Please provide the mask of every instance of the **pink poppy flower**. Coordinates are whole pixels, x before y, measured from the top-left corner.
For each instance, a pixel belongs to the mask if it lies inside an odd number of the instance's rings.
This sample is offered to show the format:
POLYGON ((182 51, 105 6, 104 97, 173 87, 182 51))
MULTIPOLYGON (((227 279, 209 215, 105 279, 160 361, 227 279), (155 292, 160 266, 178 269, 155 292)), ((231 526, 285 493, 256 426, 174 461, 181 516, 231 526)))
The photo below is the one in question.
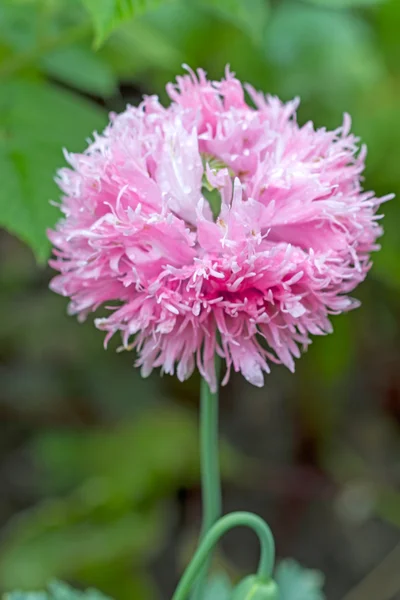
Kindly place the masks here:
POLYGON ((376 212, 382 200, 361 188, 366 147, 358 148, 358 139, 350 133, 350 118, 345 114, 343 125, 336 130, 316 129, 310 121, 301 127, 296 120, 297 100, 284 104, 277 97, 265 96, 247 85, 248 102, 242 84, 228 71, 221 82, 208 81, 203 70, 180 77, 166 87, 172 103, 165 109, 155 96, 145 97, 139 108, 130 106, 120 115, 110 114, 110 125, 80 154, 65 154, 71 167, 59 170, 57 181, 63 192, 61 207, 64 217, 49 235, 55 249, 50 265, 60 273, 51 281, 51 289, 71 299, 69 311, 82 319, 104 304, 109 315, 95 320, 96 327, 107 332, 106 341, 116 332, 121 332, 124 349, 135 349, 144 377, 157 367, 184 380, 190 376, 196 365, 213 390, 217 389, 213 357, 217 352, 227 363, 223 383, 227 382, 232 367, 253 384, 261 387, 273 361, 294 370, 294 360, 310 342, 310 334, 325 334, 332 330, 328 316, 350 310, 359 304, 347 295, 364 279, 370 267, 370 252, 379 248, 375 242, 382 232, 376 212))

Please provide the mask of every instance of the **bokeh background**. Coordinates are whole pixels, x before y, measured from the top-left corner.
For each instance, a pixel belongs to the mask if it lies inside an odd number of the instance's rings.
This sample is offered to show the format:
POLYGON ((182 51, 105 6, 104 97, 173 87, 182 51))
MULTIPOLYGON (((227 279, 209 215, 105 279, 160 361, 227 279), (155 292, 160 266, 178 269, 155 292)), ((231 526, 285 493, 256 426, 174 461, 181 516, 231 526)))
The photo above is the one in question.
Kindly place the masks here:
MULTIPOLYGON (((64 164, 61 149, 82 150, 88 135, 105 124, 107 112, 137 103, 142 93, 165 96, 164 85, 182 71, 182 63, 205 68, 211 78, 220 78, 228 62, 239 78, 287 100, 300 95, 299 122, 313 120, 317 126, 339 127, 344 110, 353 116, 353 130, 369 145, 365 186, 381 195, 400 191, 400 0, 187 0, 120 2, 114 0, 0 0, 0 201, 2 225, 24 241, 3 230, 0 239, 0 590, 39 587, 54 576, 79 585, 94 585, 120 600, 167 600, 195 544, 201 513, 197 443, 198 376, 183 385, 169 377, 141 380, 130 353, 116 354, 117 339, 107 352, 102 347, 103 335, 89 322, 81 325, 66 315, 66 301, 47 290, 52 271, 45 265, 49 250, 44 231, 58 216, 47 200, 58 196, 52 180, 56 167, 64 164), (110 26, 112 7, 120 8, 110 26)), ((279 557, 293 556, 305 566, 325 571, 328 600, 381 600, 400 599, 400 437, 400 207, 396 199, 384 205, 386 232, 367 281, 355 293, 363 302, 360 310, 334 319, 334 335, 316 340, 293 374, 276 366, 262 390, 253 389, 241 377, 233 377, 220 396, 225 510, 248 509, 265 516, 275 533, 279 557)), ((227 535, 216 561, 235 577, 255 569, 258 547, 251 534, 239 531, 227 535)))

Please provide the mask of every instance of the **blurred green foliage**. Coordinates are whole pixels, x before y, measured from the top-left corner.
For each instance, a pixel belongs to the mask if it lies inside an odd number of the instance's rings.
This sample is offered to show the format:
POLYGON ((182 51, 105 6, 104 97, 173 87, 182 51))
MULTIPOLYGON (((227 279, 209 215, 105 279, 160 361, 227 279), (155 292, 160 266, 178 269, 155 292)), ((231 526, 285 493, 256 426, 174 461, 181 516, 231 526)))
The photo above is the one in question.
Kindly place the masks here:
POLYGON ((278 566, 276 574, 276 581, 278 584, 280 593, 279 600, 323 600, 324 596, 322 592, 323 580, 321 573, 315 571, 302 569, 295 561, 289 560, 281 562, 278 566))
MULTIPOLYGON (((399 186, 397 176, 400 112, 398 100, 400 10, 398 0, 281 0, 275 3, 264 0, 123 0, 69 0, 3 0, 0 6, 0 122, 1 126, 0 149, 1 170, 5 173, 0 200, 2 224, 32 246, 40 261, 48 257, 49 245, 42 231, 55 223, 57 213, 47 200, 58 198, 52 179, 57 166, 62 164, 61 148, 79 150, 93 130, 102 128, 106 121, 106 109, 118 103, 118 82, 145 82, 149 91, 162 92, 163 84, 179 72, 181 63, 205 67, 211 76, 219 77, 228 62, 242 79, 286 98, 299 94, 303 100, 300 117, 313 117, 317 125, 338 125, 344 110, 354 114, 355 127, 370 148, 369 173, 378 191, 399 186), (82 98, 82 93, 90 96, 92 101, 82 98)), ((389 228, 385 245, 387 250, 380 254, 375 272, 388 279, 392 273, 399 242, 396 234, 389 228)), ((399 285, 397 268, 392 283, 399 285)), ((397 206, 387 209, 398 215, 397 206)))
POLYGON ((14 592, 5 595, 5 600, 111 600, 96 590, 89 589, 84 592, 80 592, 61 582, 55 581, 49 585, 47 591, 35 592, 14 592))
MULTIPOLYGON (((323 579, 319 573, 301 568, 295 561, 284 561, 278 566, 276 575, 280 591, 279 600, 323 600, 324 597, 320 591, 323 579)), ((83 592, 76 590, 64 583, 56 581, 48 585, 48 591, 30 592, 17 591, 3 595, 5 600, 111 600, 93 588, 83 592)), ((229 600, 232 596, 233 590, 231 582, 225 574, 213 574, 207 585, 204 594, 204 600, 229 600)), ((240 600, 247 600, 247 597, 240 596, 240 600)), ((250 590, 249 600, 253 597, 250 590)))
MULTIPOLYGON (((59 193, 53 181, 56 168, 63 165, 62 147, 75 152, 84 148, 88 137, 105 126, 108 110, 122 110, 127 102, 137 103, 142 93, 157 93, 165 100, 164 84, 181 72, 182 63, 205 68, 210 77, 220 78, 228 62, 239 78, 286 100, 301 95, 299 121, 313 120, 317 126, 337 127, 345 110, 353 116, 354 130, 368 146, 366 186, 379 194, 400 193, 400 0, 0 0, 0 224, 31 247, 42 265, 51 251, 44 230, 53 225, 59 213, 48 201, 57 201, 59 193)), ((103 352, 101 334, 64 316, 65 302, 46 291, 49 272, 38 269, 28 250, 4 234, 0 241, 0 339, 1 379, 0 412, 25 436, 13 443, 29 455, 28 473, 18 467, 0 514, 9 516, 0 540, 0 588, 42 586, 52 577, 63 577, 84 585, 93 585, 122 600, 159 597, 151 566, 161 548, 171 545, 172 525, 177 519, 176 498, 180 488, 195 490, 198 481, 196 424, 192 405, 197 399, 197 378, 182 387, 173 380, 150 379, 144 383, 131 367, 132 357, 103 352)), ((335 334, 315 343, 300 363, 295 378, 287 374, 283 388, 291 399, 288 417, 292 428, 276 438, 294 436, 293 462, 310 451, 319 468, 337 487, 333 503, 347 519, 365 523, 376 516, 398 526, 400 522, 397 465, 399 404, 400 284, 400 208, 397 200, 385 205, 383 250, 376 254, 369 281, 357 293, 364 303, 361 311, 334 319, 335 334), (359 394, 372 399, 372 407, 357 400, 359 394)), ((247 494, 261 487, 267 465, 249 466, 238 453, 227 448, 223 466, 228 479, 238 474, 247 494)), ((262 404, 268 404, 279 385, 271 375, 262 404)), ((256 392, 245 390, 246 405, 256 414, 256 392)), ((318 592, 320 581, 311 577, 306 581, 318 592)), ((265 490, 273 489, 278 476, 265 483, 265 490)), ((288 483, 289 491, 308 486, 288 483)), ((296 580, 295 566, 285 581, 296 580)), ((187 547, 183 536, 176 545, 187 547)), ((3 457, 9 451, 4 440, 3 457)))
POLYGON ((159 546, 165 533, 161 501, 173 490, 194 480, 198 474, 197 437, 194 419, 184 413, 158 409, 141 415, 134 424, 122 425, 115 431, 96 431, 83 437, 78 434, 48 434, 37 439, 35 454, 44 466, 44 481, 51 481, 50 494, 64 494, 29 511, 15 524, 11 523, 12 537, 4 540, 0 563, 0 579, 7 590, 17 586, 41 585, 55 574, 64 577, 81 577, 96 572, 102 575, 102 588, 106 589, 106 565, 126 563, 126 574, 128 582, 132 561, 136 562, 138 570, 143 569, 150 556, 159 546))
MULTIPOLYGON (((40 488, 47 494, 48 499, 10 521, 0 547, 0 584, 6 589, 44 585, 53 575, 93 583, 111 594, 118 580, 119 598, 156 598, 156 592, 146 572, 146 564, 158 551, 168 532, 168 506, 165 501, 178 488, 195 484, 199 476, 198 440, 196 422, 191 414, 173 407, 158 406, 143 410, 134 422, 121 423, 111 431, 105 428, 85 433, 75 432, 47 432, 36 437, 32 452, 41 466, 40 488)), ((222 470, 230 478, 240 473, 242 459, 228 447, 222 447, 222 470)))

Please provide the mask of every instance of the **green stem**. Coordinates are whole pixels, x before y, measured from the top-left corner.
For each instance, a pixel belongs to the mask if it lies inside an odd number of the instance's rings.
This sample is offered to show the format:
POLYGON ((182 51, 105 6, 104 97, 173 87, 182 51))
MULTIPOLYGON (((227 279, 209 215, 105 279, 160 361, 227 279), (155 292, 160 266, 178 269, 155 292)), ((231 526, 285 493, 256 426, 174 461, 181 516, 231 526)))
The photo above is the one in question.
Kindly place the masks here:
POLYGON ((257 574, 262 580, 266 581, 271 577, 274 562, 275 552, 274 540, 270 529, 262 518, 251 513, 245 512, 235 512, 221 518, 215 523, 204 537, 194 556, 183 575, 173 596, 172 600, 186 600, 190 591, 200 572, 204 567, 212 550, 217 542, 226 532, 235 527, 240 526, 248 527, 254 530, 259 538, 261 546, 261 551, 259 564, 257 574))
MULTIPOLYGON (((203 512, 202 535, 204 535, 220 516, 222 508, 221 493, 220 471, 219 466, 219 447, 218 420, 219 407, 218 392, 212 393, 206 381, 202 378, 201 385, 200 400, 201 404, 200 421, 201 474, 201 481, 203 493, 203 512)), ((218 365, 215 371, 219 372, 218 365)))
MULTIPOLYGON (((200 401, 201 405, 200 412, 200 443, 201 477, 203 509, 202 538, 204 537, 220 516, 222 511, 221 488, 219 462, 218 409, 218 392, 212 393, 208 384, 203 378, 201 382, 200 401)), ((208 568, 212 558, 211 554, 206 561, 198 579, 193 596, 193 600, 202 600, 208 568)), ((216 374, 218 379, 220 367, 220 360, 216 356, 216 374)))

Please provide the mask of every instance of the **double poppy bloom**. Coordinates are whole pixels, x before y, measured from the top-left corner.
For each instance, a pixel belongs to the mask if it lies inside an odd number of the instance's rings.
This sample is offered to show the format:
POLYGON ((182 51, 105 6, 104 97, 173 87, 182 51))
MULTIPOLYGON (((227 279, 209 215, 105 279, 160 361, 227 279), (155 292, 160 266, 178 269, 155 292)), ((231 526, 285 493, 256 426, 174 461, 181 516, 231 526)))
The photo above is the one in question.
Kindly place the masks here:
POLYGON ((70 167, 59 170, 57 181, 63 192, 61 207, 64 217, 49 235, 55 248, 51 266, 60 273, 52 280, 51 289, 71 299, 69 311, 82 319, 104 304, 107 315, 95 320, 96 327, 106 332, 106 342, 116 331, 122 334, 122 347, 137 351, 137 363, 146 377, 156 366, 184 381, 196 367, 215 392, 217 383, 213 358, 217 352, 227 364, 222 383, 226 383, 232 368, 256 386, 262 386, 271 362, 282 363, 293 371, 295 359, 310 342, 310 335, 331 332, 329 316, 354 308, 358 303, 347 295, 364 279, 370 266, 370 252, 377 249, 376 241, 382 232, 376 211, 382 200, 361 188, 366 150, 350 132, 349 116, 337 130, 316 129, 310 121, 301 127, 296 120, 297 100, 287 103, 245 87, 227 70, 223 81, 209 81, 201 69, 197 74, 191 72, 166 87, 172 103, 165 109, 155 96, 145 97, 139 107, 129 107, 120 115, 111 114, 109 124, 82 154, 66 154, 70 167))

